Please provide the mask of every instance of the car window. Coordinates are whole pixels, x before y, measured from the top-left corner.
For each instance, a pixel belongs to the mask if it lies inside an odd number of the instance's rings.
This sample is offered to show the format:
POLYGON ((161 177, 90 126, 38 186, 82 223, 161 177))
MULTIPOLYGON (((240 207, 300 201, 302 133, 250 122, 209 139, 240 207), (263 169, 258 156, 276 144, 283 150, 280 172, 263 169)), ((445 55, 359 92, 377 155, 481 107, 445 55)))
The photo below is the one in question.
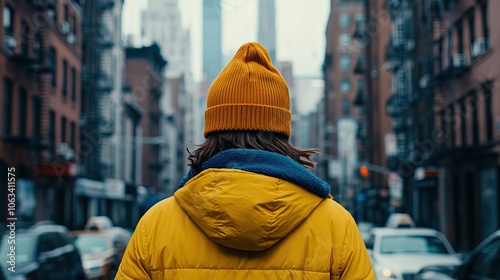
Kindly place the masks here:
POLYGON ((38 254, 40 254, 46 252, 51 251, 57 248, 56 245, 55 241, 53 237, 53 234, 48 233, 46 234, 41 234, 39 237, 38 247, 37 250, 38 254))
POLYGON ((407 236, 386 236, 382 237, 381 242, 380 253, 384 254, 405 253, 415 253, 438 254, 449 254, 449 253, 442 241, 437 237, 433 236, 417 235, 409 235, 407 236))
POLYGON ((476 255, 471 262, 471 273, 473 274, 491 278, 494 279, 500 279, 500 238, 496 238, 491 242, 482 247, 480 251, 478 251, 476 255))
MULTIPOLYGON (((17 244, 15 253, 16 255, 16 262, 18 265, 30 262, 34 259, 34 245, 36 237, 35 235, 26 233, 18 233, 16 237, 16 244, 17 244)), ((1 242, 0 253, 0 259, 4 264, 8 259, 8 255, 10 248, 13 245, 6 242, 1 242)))
POLYGON ((84 235, 86 234, 77 236, 75 240, 75 244, 79 250, 83 254, 97 254, 102 253, 109 249, 110 243, 108 237, 103 235, 84 235))
POLYGON ((54 245, 58 248, 66 246, 68 244, 65 238, 62 234, 58 233, 53 233, 51 238, 53 238, 54 245))

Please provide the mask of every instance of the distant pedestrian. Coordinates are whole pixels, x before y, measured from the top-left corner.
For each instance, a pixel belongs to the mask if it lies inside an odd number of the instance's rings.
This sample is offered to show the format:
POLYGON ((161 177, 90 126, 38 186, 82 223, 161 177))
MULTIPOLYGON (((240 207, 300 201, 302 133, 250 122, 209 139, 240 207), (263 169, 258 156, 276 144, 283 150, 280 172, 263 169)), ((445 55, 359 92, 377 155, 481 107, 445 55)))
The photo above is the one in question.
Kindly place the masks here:
POLYGON ((310 159, 317 149, 300 150, 288 142, 291 132, 290 98, 287 84, 277 69, 273 66, 267 50, 258 43, 247 43, 242 46, 212 84, 208 92, 204 131, 205 141, 188 157, 191 169, 182 180, 174 196, 157 203, 142 217, 136 228, 120 266, 116 279, 222 279, 226 280, 245 279, 375 279, 368 254, 355 222, 351 215, 330 196, 328 184, 314 176, 306 167, 311 168, 316 164, 310 159))

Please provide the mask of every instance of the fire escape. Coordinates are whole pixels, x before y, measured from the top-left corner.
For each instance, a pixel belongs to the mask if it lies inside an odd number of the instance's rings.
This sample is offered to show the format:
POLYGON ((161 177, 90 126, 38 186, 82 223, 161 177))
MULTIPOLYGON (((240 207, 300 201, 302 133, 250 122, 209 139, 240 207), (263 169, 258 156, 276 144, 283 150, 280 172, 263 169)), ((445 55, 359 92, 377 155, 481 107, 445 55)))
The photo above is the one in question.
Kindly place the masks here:
MULTIPOLYGON (((49 50, 49 37, 56 24, 52 19, 52 14, 55 13, 56 3, 54 0, 35 0, 30 2, 34 10, 46 20, 45 24, 36 26, 36 29, 30 30, 30 26, 22 26, 21 42, 16 42, 13 36, 5 35, 5 41, 11 52, 10 60, 14 62, 31 74, 35 83, 35 90, 36 94, 32 108, 34 117, 33 130, 34 133, 29 142, 33 150, 34 160, 35 163, 41 163, 50 159, 53 155, 53 143, 50 142, 49 121, 48 117, 50 90, 50 83, 54 67, 49 50), (16 48, 19 44, 20 48, 16 48)), ((27 138, 15 138, 13 142, 22 144, 26 143, 27 138)))
POLYGON ((106 12, 114 7, 114 0, 91 0, 85 2, 84 11, 83 33, 85 39, 83 43, 82 90, 83 101, 81 121, 81 147, 86 150, 81 152, 82 156, 82 162, 85 176, 90 178, 99 180, 105 176, 101 160, 102 154, 105 150, 102 145, 105 138, 111 135, 113 130, 113 126, 109 120, 104 116, 106 109, 104 106, 107 97, 113 88, 113 82, 110 70, 110 56, 107 51, 113 47, 113 37, 110 33, 108 28, 103 20, 106 12))
POLYGON ((392 95, 387 102, 386 112, 392 119, 392 128, 397 138, 398 158, 389 158, 389 168, 397 170, 399 164, 403 164, 407 161, 413 136, 412 132, 413 122, 410 103, 410 99, 412 92, 410 81, 412 80, 412 54, 415 44, 412 34, 411 24, 413 15, 408 1, 404 0, 398 1, 389 1, 389 9, 393 10, 392 17, 392 32, 389 46, 386 55, 386 60, 388 61, 389 69, 393 74, 392 83, 392 95))

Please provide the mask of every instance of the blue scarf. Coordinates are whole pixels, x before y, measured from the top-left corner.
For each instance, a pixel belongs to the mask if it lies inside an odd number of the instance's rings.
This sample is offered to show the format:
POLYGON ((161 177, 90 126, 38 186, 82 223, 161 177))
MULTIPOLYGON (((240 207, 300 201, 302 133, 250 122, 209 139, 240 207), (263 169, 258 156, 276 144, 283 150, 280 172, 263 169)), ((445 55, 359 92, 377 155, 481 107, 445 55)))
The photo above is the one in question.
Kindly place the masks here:
MULTIPOLYGON (((306 168, 294 160, 281 154, 261 150, 249 149, 230 149, 218 153, 207 161, 202 164, 201 171, 211 168, 221 168, 236 169, 265 175, 285 180, 296 184, 321 197, 328 198, 330 191, 330 186, 307 170, 306 168)), ((189 180, 198 174, 192 167, 187 174, 182 178, 179 184, 179 188, 183 187, 189 180)))

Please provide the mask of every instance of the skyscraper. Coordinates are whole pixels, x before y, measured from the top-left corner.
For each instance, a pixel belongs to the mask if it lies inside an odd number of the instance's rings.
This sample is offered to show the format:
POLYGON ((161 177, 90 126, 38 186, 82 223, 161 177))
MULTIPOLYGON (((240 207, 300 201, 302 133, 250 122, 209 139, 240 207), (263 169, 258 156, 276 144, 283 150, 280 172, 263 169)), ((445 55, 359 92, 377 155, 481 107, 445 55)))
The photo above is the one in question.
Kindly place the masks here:
POLYGON ((209 83, 211 83, 217 76, 222 69, 222 13, 220 0, 203 0, 203 35, 202 33, 203 41, 203 71, 209 83))
MULTIPOLYGON (((178 0, 149 0, 147 9, 142 12, 141 22, 142 26, 142 36, 145 41, 153 41, 159 45, 163 55, 168 61, 168 66, 166 70, 167 77, 178 77, 183 74, 188 76, 191 72, 191 60, 189 31, 184 29, 182 25, 181 14, 178 7, 178 0)), ((149 44, 150 42, 145 43, 149 44)))
POLYGON ((258 37, 258 41, 269 51, 272 61, 276 63, 276 34, 275 11, 275 4, 274 0, 259 0, 259 18, 258 37))

